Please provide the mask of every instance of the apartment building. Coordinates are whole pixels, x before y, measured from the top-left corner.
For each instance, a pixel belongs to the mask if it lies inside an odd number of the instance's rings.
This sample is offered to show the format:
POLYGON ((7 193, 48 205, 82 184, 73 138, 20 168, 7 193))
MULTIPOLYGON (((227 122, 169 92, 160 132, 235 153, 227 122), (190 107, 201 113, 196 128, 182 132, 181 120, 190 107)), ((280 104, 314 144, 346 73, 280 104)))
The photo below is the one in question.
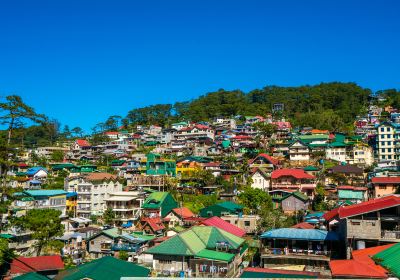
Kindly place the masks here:
POLYGON ((81 217, 88 218, 92 215, 101 215, 106 208, 106 203, 105 199, 109 198, 111 193, 120 192, 122 191, 122 184, 115 175, 107 173, 90 173, 82 175, 68 178, 66 182, 66 190, 69 192, 77 192, 77 206, 76 213, 77 217, 81 217))
POLYGON ((396 147, 397 142, 400 137, 400 124, 394 123, 384 122, 377 126, 377 139, 376 137, 377 145, 378 157, 379 161, 390 160, 398 160, 400 151, 398 147, 396 147))

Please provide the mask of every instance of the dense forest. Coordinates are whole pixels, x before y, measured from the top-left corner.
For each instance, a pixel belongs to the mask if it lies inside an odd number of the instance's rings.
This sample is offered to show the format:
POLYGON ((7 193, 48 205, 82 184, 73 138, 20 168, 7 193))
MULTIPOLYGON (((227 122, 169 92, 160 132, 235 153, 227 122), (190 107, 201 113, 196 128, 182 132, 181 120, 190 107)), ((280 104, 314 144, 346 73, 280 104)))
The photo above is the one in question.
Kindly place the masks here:
POLYGON ((148 124, 157 123, 163 126, 171 122, 179 120, 205 121, 218 116, 232 117, 238 115, 265 115, 272 112, 273 105, 281 102, 284 106, 283 116, 292 121, 295 126, 310 126, 325 129, 337 130, 344 129, 353 123, 355 117, 366 110, 370 96, 372 92, 353 83, 323 83, 315 86, 285 87, 270 86, 245 93, 239 90, 227 91, 222 89, 215 92, 208 93, 188 102, 178 102, 174 104, 160 104, 132 110, 127 115, 125 123, 134 124, 148 124))
MULTIPOLYGON (((379 96, 386 97, 385 101, 379 103, 380 106, 390 105, 400 109, 400 91, 393 89, 383 90, 373 93, 369 89, 361 87, 354 83, 343 83, 335 82, 309 86, 289 87, 269 86, 246 93, 240 90, 227 91, 222 89, 215 92, 210 92, 192 100, 173 104, 158 104, 132 110, 124 117, 112 115, 106 120, 94 126, 90 134, 97 136, 92 139, 95 143, 104 140, 101 136, 102 132, 117 129, 121 126, 134 130, 137 124, 149 125, 154 124, 167 127, 177 121, 207 121, 215 117, 223 116, 227 117, 265 115, 273 112, 273 104, 282 103, 285 109, 279 114, 291 121, 294 126, 307 126, 335 131, 351 132, 355 117, 366 112, 369 101, 378 102, 376 98, 371 100, 371 96, 379 96)), ((31 147, 55 144, 56 141, 86 136, 84 132, 79 126, 71 129, 67 125, 61 126, 61 124, 42 115, 36 115, 33 125, 14 125, 12 143, 20 146, 31 147)), ((8 123, 1 120, 9 118, 6 107, 11 105, 6 102, 0 104, 0 120, 4 124, 8 123)), ((7 140, 7 131, 3 129, 0 133, 0 143, 7 140)), ((29 109, 27 116, 34 112, 33 108, 27 107, 24 109, 29 109)))

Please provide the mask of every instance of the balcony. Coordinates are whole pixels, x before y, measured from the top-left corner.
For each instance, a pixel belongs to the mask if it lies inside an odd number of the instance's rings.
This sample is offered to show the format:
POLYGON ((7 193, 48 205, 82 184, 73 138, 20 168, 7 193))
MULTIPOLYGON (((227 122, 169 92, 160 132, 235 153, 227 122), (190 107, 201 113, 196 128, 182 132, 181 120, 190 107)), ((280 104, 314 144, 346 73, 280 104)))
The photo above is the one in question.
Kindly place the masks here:
POLYGON ((114 251, 121 251, 136 252, 138 251, 140 247, 139 245, 123 244, 114 244, 111 246, 111 250, 114 251))
POLYGON ((381 235, 382 239, 391 240, 396 240, 396 239, 400 240, 400 231, 393 231, 387 230, 383 230, 381 235))
POLYGON ((262 257, 271 258, 294 259, 320 260, 329 261, 331 256, 333 252, 331 251, 316 250, 312 249, 289 248, 264 248, 261 253, 262 257))

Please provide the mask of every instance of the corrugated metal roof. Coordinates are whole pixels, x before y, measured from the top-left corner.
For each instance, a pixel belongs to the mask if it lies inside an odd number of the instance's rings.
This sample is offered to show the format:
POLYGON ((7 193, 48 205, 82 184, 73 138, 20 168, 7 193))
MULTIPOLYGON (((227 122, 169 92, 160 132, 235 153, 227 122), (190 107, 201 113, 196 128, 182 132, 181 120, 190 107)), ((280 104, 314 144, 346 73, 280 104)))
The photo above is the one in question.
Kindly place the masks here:
POLYGON ((206 249, 203 249, 195 255, 195 257, 207 259, 211 260, 215 260, 227 262, 230 262, 235 256, 234 254, 222 252, 214 251, 206 249))
POLYGON ((400 277, 400 243, 397 243, 397 244, 373 256, 373 259, 397 277, 400 277))
POLYGON ((260 238, 277 239, 302 240, 322 241, 329 240, 335 241, 339 239, 336 233, 317 229, 309 229, 287 228, 279 228, 281 229, 276 229, 268 231, 262 234, 260 238))
POLYGON ((247 234, 246 233, 244 230, 220 218, 220 217, 215 216, 202 221, 201 223, 207 226, 214 226, 221 229, 226 231, 239 237, 242 237, 247 234))
POLYGON ((67 193, 67 192, 63 190, 28 190, 23 192, 31 196, 49 196, 66 195, 67 193))

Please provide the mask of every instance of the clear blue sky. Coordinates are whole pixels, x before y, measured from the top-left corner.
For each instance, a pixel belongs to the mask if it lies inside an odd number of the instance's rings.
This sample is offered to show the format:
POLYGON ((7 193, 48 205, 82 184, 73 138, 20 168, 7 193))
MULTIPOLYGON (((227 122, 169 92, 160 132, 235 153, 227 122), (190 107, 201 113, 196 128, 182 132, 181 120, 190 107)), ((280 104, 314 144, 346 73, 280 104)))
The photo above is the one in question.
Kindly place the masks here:
POLYGON ((80 126, 88 131, 97 123, 114 114, 125 116, 130 109, 152 104, 187 100, 220 88, 249 90, 273 84, 287 86, 292 86, 332 81, 356 82, 372 89, 399 88, 400 78, 400 1, 303 0, 247 1, 223 0, 141 1, 60 0, 36 1, 2 0, 0 4, 0 95, 19 94, 40 113, 44 113, 71 127, 80 126))

